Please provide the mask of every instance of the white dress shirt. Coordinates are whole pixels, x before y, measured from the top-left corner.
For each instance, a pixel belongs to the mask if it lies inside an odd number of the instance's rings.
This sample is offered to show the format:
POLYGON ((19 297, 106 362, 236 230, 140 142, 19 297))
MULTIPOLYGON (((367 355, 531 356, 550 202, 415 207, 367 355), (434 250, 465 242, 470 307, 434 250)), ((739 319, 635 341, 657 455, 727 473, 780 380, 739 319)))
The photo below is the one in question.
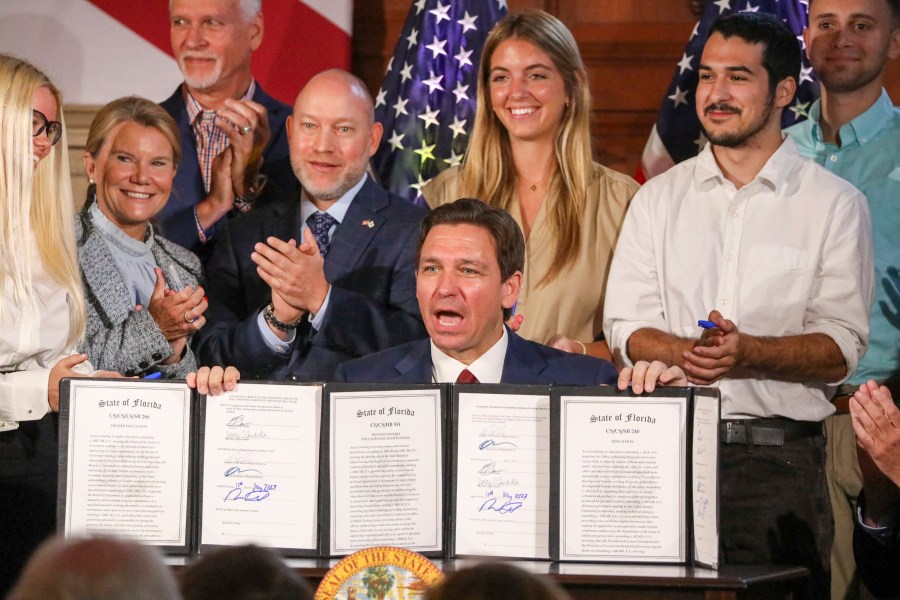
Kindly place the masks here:
MULTIPOLYGON (((38 420, 51 410, 48 403, 48 382, 50 371, 59 359, 77 353, 76 347, 67 345, 70 309, 67 292, 44 271, 36 246, 31 247, 32 293, 25 298, 18 298, 8 277, 0 285, 0 301, 2 305, 0 312, 0 433, 17 429, 19 421, 38 420)), ((73 370, 88 376, 95 370, 86 360, 73 370)))
POLYGON ((441 351, 431 340, 432 374, 434 383, 455 383, 459 375, 463 370, 467 369, 477 378, 479 383, 501 383, 502 376, 508 344, 508 334, 504 326, 501 338, 488 350, 469 365, 460 362, 441 351))
MULTIPOLYGON (((724 177, 708 145, 698 157, 682 163, 650 181, 637 193, 627 214, 611 268, 606 298, 604 329, 611 349, 627 366, 633 363, 626 353, 628 337, 639 329, 654 328, 682 338, 698 338, 701 332, 696 322, 716 308, 742 332, 760 337, 821 333, 834 339, 851 374, 867 348, 868 314, 873 292, 873 262, 871 224, 865 197, 853 186, 798 154, 794 141, 788 137, 751 182, 739 189, 724 177)), ((723 418, 781 417, 817 421, 833 413, 826 382, 793 383, 771 379, 760 373, 747 370, 717 382, 723 397, 723 418)))

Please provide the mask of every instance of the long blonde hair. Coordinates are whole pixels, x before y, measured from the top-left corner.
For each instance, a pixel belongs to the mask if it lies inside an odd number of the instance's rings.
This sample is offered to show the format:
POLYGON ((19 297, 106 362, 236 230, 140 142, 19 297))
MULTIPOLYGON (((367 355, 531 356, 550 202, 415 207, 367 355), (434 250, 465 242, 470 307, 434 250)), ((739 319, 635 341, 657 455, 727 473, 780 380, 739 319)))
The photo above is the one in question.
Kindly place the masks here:
POLYGON ((577 257, 581 242, 581 227, 592 165, 590 130, 591 95, 588 85, 587 72, 572 34, 559 19, 541 10, 528 10, 506 17, 497 23, 486 40, 480 61, 477 97, 477 112, 464 163, 461 169, 461 195, 479 198, 492 205, 509 210, 515 196, 516 176, 508 133, 492 109, 490 89, 491 58, 499 45, 510 38, 531 42, 548 55, 562 76, 569 102, 560 125, 554 148, 556 168, 548 193, 562 199, 554 204, 549 216, 557 244, 553 264, 540 283, 546 284, 577 257))
POLYGON ((19 304, 31 301, 33 297, 31 235, 35 238, 39 257, 46 272, 66 290, 70 307, 68 345, 74 345, 83 338, 86 322, 86 309, 77 259, 73 225, 74 213, 61 94, 46 75, 27 62, 7 55, 0 54, 0 237, 0 287, 10 281, 19 304), (58 107, 57 121, 63 124, 62 135, 56 148, 35 168, 33 159, 32 112, 34 92, 43 86, 53 94, 58 107))

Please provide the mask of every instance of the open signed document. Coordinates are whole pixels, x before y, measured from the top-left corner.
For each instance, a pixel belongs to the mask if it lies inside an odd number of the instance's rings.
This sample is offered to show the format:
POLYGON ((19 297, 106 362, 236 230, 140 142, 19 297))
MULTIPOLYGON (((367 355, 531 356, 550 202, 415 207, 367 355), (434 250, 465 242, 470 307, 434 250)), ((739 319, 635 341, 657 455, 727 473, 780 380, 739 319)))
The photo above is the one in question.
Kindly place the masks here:
POLYGON ((183 382, 146 382, 124 379, 101 380, 85 378, 64 380, 61 395, 61 436, 60 501, 62 505, 60 529, 65 535, 115 535, 162 547, 175 552, 187 552, 190 548, 190 523, 192 392, 183 382))
POLYGON ((474 389, 470 386, 457 387, 458 394, 454 400, 455 466, 454 554, 459 555, 478 555, 517 558, 548 559, 548 549, 550 486, 549 468, 550 448, 550 403, 549 388, 542 389, 535 385, 517 390, 508 386, 493 386, 492 392, 470 393, 461 389, 474 389))
POLYGON ((201 546, 238 545, 250 543, 281 549, 287 555, 315 555, 317 547, 318 474, 322 387, 313 385, 261 384, 241 382, 233 392, 206 398, 202 456, 202 501, 200 542, 201 546))
POLYGON ((323 521, 328 527, 326 550, 332 556, 344 555, 372 546, 398 546, 428 555, 440 555, 443 551, 443 390, 436 385, 407 389, 379 389, 375 386, 328 384, 329 433, 328 458, 328 490, 329 506, 323 521))
POLYGON ((604 388, 554 388, 555 406, 550 429, 555 441, 551 469, 558 496, 552 497, 551 554, 560 561, 629 562, 718 565, 717 496, 719 397, 717 391, 697 392, 690 388, 664 388, 646 396, 604 388))

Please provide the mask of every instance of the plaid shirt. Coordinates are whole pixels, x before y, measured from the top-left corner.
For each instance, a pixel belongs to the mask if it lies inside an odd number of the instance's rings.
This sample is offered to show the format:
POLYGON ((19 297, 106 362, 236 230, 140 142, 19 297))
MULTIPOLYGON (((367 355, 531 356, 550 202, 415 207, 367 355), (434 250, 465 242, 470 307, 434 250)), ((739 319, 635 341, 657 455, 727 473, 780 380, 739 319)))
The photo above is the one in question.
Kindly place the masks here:
MULTIPOLYGON (((211 185, 213 159, 229 146, 229 138, 215 123, 216 110, 205 110, 190 93, 185 85, 184 88, 185 102, 188 115, 195 137, 198 159, 200 166, 206 193, 209 193, 211 185)), ((251 100, 255 92, 255 81, 251 80, 250 86, 240 100, 251 100)))

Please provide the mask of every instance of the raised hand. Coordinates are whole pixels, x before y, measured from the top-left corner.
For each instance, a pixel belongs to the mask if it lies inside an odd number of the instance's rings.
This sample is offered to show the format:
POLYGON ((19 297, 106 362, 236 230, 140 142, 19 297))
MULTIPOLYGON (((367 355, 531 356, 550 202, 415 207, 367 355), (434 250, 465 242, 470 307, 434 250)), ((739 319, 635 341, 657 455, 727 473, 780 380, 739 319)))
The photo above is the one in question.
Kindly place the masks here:
POLYGON ((191 288, 189 285, 174 293, 167 293, 167 286, 165 277, 161 269, 155 268, 157 280, 147 308, 167 340, 171 342, 190 335, 202 328, 206 321, 204 313, 208 306, 203 287, 191 288))

